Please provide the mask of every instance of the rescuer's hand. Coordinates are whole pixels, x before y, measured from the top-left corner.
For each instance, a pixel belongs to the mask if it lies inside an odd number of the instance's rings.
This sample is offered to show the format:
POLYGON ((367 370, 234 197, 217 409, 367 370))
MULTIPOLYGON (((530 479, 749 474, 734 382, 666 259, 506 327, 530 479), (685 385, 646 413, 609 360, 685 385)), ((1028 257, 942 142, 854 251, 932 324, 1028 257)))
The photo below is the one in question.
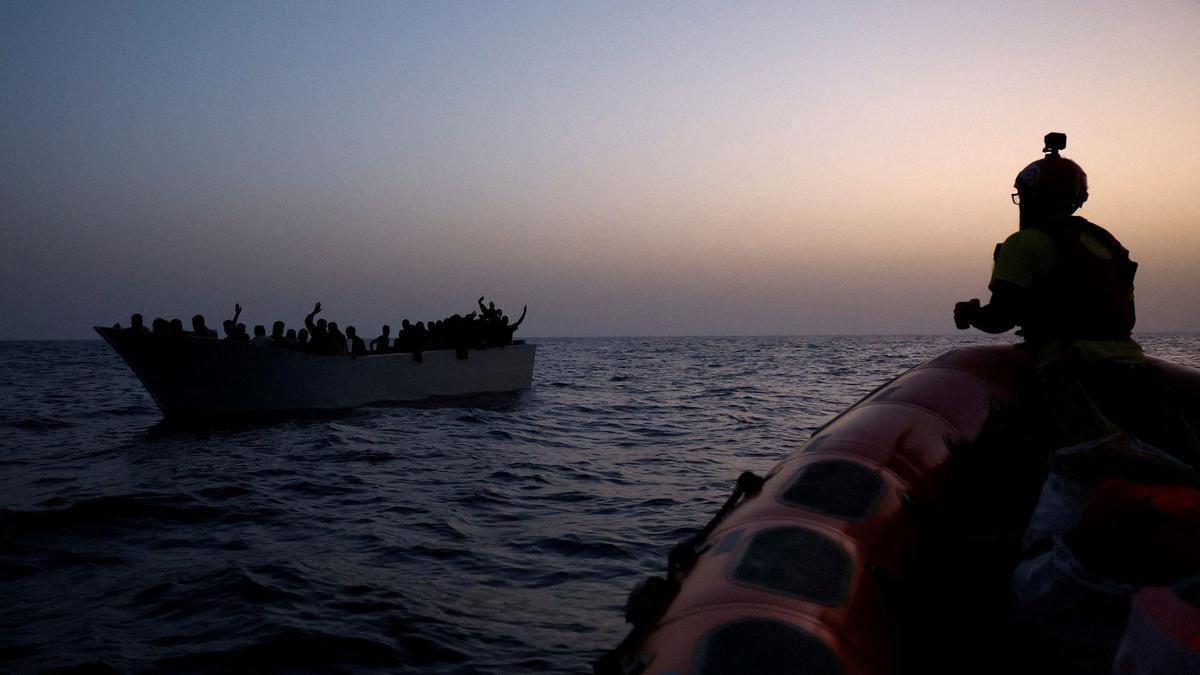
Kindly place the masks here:
POLYGON ((969 301, 964 301, 956 303, 954 310, 954 318, 957 329, 964 330, 970 328, 978 316, 981 308, 980 300, 976 298, 969 301))

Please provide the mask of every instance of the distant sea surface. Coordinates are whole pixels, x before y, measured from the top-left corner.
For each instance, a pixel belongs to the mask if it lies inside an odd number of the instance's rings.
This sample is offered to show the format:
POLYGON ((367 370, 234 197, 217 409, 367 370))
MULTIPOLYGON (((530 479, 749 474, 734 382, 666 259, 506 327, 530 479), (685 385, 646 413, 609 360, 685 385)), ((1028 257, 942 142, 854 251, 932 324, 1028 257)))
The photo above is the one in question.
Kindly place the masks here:
MULTIPOLYGON (((621 609, 635 581, 662 572, 669 547, 696 532, 718 508, 742 470, 764 472, 802 445, 812 431, 887 379, 948 349, 994 338, 963 336, 539 339, 534 388, 521 394, 398 407, 371 407, 331 416, 201 428, 166 425, 145 390, 117 356, 102 342, 0 342, 0 672, 34 672, 81 667, 88 672, 255 672, 581 673, 626 634, 621 609)), ((1200 366, 1200 335, 1139 335, 1149 354, 1200 366)))

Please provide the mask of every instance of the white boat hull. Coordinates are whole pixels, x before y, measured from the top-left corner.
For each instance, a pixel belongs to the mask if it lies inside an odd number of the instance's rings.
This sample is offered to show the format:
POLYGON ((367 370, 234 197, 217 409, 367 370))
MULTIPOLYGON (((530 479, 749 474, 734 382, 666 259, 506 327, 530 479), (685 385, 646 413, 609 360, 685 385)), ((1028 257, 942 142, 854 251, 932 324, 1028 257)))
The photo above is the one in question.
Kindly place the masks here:
POLYGON ((432 397, 515 391, 530 388, 536 345, 519 344, 468 352, 466 359, 459 359, 453 350, 424 352, 420 363, 407 353, 346 357, 323 356, 247 343, 182 336, 138 335, 117 329, 96 327, 96 331, 118 352, 142 382, 165 416, 197 416, 287 411, 347 409, 373 403, 414 401, 432 397))

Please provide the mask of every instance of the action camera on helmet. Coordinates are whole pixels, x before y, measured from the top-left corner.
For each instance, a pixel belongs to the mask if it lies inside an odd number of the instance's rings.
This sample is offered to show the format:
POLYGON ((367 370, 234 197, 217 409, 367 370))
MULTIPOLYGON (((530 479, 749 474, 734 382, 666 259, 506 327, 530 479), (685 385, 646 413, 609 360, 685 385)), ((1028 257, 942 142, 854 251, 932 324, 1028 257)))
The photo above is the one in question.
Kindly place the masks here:
POLYGON ((1043 152, 1050 153, 1057 156, 1058 151, 1065 149, 1067 140, 1065 133, 1057 132, 1052 132, 1045 135, 1044 140, 1044 147, 1043 152))

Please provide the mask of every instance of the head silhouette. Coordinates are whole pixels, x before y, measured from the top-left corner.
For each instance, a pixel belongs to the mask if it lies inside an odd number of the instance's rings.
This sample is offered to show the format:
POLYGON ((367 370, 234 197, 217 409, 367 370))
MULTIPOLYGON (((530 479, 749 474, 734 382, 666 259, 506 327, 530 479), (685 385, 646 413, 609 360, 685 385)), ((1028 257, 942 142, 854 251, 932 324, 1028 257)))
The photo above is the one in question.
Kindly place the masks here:
POLYGON ((1086 174, 1078 164, 1058 154, 1066 145, 1066 135, 1051 133, 1045 137, 1045 157, 1029 164, 1017 176, 1013 185, 1017 191, 1020 217, 1022 226, 1053 218, 1069 217, 1086 202, 1089 196, 1086 174))

